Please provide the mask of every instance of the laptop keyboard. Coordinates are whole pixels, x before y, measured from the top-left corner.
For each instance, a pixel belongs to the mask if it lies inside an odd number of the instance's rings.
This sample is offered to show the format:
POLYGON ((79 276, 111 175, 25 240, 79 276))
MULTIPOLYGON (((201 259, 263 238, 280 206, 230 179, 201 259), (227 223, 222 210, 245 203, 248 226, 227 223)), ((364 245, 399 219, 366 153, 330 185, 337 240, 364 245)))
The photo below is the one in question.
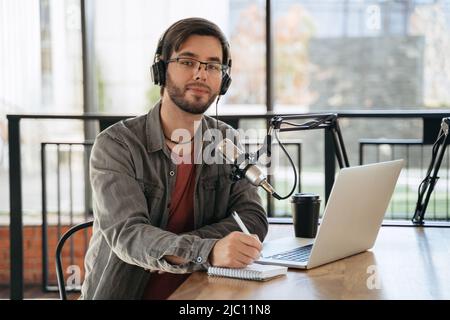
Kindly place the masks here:
POLYGON ((300 262, 304 262, 308 261, 311 251, 313 244, 301 247, 300 247, 278 254, 267 257, 269 259, 285 260, 290 261, 300 262))

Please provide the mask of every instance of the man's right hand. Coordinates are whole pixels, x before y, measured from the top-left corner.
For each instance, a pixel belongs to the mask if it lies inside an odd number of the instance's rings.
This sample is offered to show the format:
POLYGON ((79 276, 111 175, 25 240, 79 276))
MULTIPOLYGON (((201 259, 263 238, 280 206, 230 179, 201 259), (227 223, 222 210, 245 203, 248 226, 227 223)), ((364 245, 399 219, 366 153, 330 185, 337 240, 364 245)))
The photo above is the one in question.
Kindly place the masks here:
POLYGON ((216 242, 210 254, 210 262, 213 266, 235 268, 243 268, 252 263, 260 257, 260 253, 262 249, 262 244, 256 235, 249 235, 235 231, 220 240, 216 242))

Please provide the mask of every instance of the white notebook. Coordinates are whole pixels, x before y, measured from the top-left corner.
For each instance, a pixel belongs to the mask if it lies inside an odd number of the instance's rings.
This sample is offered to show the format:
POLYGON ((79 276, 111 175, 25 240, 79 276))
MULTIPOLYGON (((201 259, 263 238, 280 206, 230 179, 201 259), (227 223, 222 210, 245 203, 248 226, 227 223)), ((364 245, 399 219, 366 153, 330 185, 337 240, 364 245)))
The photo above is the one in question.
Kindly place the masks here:
POLYGON ((252 280, 265 281, 273 278, 279 276, 286 274, 288 268, 283 266, 267 265, 255 264, 255 263, 243 268, 236 268, 214 267, 209 267, 207 271, 209 276, 214 276, 235 278, 248 280, 252 280))

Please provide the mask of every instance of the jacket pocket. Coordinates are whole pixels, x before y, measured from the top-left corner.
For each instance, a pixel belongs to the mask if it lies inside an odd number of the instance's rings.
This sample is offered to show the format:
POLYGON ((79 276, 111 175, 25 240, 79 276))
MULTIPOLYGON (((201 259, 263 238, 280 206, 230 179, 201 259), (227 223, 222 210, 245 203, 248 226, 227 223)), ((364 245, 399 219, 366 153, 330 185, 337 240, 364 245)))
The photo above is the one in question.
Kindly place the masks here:
POLYGON ((201 185, 199 189, 200 206, 202 207, 203 213, 202 218, 203 225, 215 223, 226 217, 227 207, 229 200, 229 194, 231 185, 231 181, 223 175, 208 177, 200 180, 201 185))
POLYGON ((143 185, 144 189, 144 193, 147 203, 148 213, 151 225, 155 226, 159 226, 164 210, 163 205, 164 205, 163 200, 164 193, 164 189, 157 184, 147 183, 144 182, 143 185))
POLYGON ((200 225, 211 224, 214 220, 215 212, 216 196, 218 185, 217 175, 213 177, 205 177, 199 180, 199 189, 198 187, 199 195, 198 193, 199 199, 199 208, 201 211, 201 220, 200 225))

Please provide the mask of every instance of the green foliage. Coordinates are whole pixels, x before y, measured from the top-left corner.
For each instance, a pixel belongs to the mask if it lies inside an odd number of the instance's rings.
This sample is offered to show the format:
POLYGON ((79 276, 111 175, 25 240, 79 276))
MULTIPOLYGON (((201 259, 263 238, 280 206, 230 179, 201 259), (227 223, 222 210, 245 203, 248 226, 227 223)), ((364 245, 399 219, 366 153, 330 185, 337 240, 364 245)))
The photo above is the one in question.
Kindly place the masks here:
POLYGON ((96 64, 96 73, 97 87, 98 107, 98 111, 101 112, 105 112, 105 82, 102 74, 101 69, 99 64, 96 64))
POLYGON ((151 84, 147 91, 146 92, 146 97, 150 106, 153 106, 160 98, 160 87, 155 85, 151 84))

